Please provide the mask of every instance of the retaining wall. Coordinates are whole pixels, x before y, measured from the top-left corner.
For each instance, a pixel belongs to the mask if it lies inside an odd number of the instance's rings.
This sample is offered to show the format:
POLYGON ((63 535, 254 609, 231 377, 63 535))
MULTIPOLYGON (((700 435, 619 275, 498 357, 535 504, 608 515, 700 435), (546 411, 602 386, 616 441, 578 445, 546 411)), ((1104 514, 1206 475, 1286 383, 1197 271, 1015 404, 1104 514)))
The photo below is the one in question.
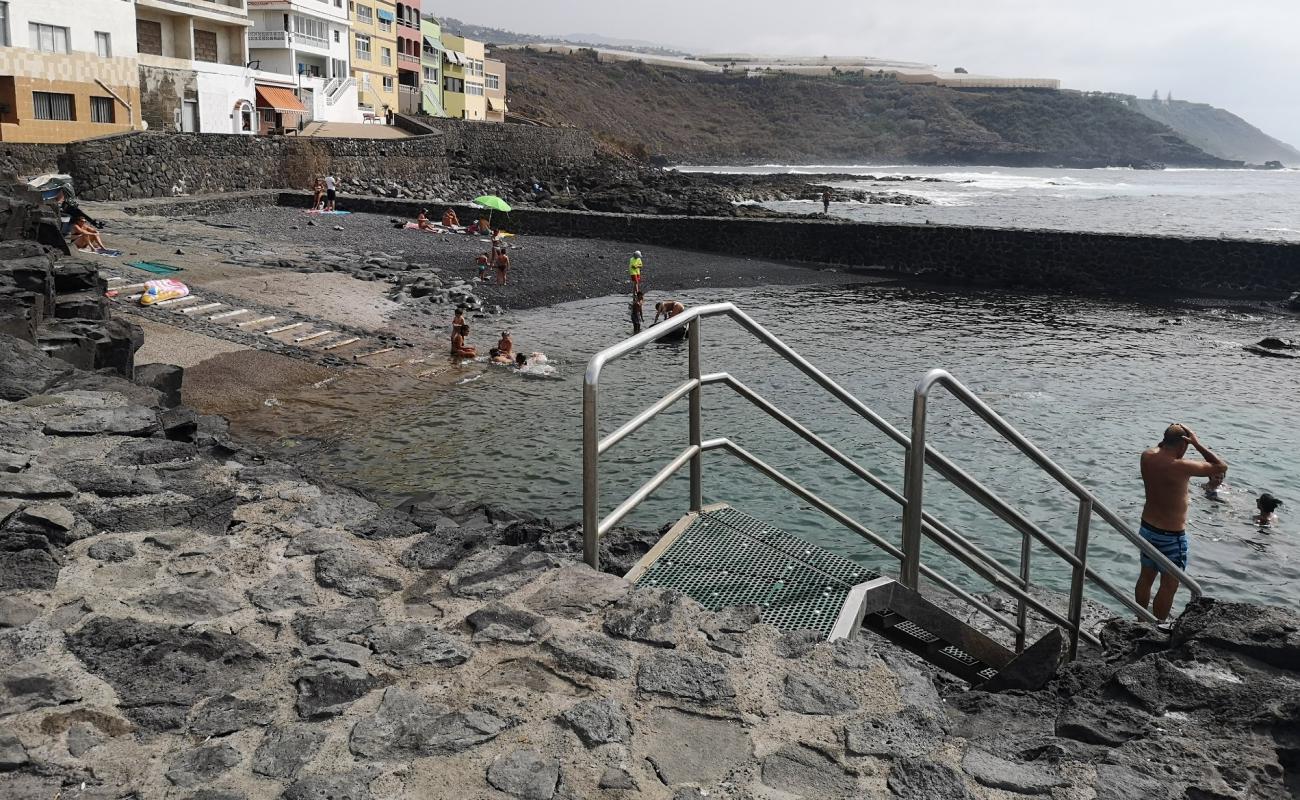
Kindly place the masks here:
MULTIPOLYGON (((1281 297, 1300 288, 1300 243, 951 226, 609 214, 542 209, 522 209, 512 212, 503 225, 516 233, 604 239, 627 242, 630 248, 658 246, 775 260, 819 263, 886 270, 921 279, 1052 291, 1110 294, 1156 293, 1264 297, 1281 297)), ((410 201, 349 197, 344 200, 346 209, 414 217, 420 208, 437 205, 436 201, 410 201)), ((281 194, 280 204, 305 205, 301 195, 281 194)), ((478 209, 462 208, 463 218, 472 218, 478 209)), ((653 254, 649 254, 647 269, 653 271, 653 254)))
POLYGON ((0 178, 23 177, 60 171, 60 163, 65 153, 65 145, 17 143, 0 142, 0 178))
POLYGON ((481 173, 525 177, 532 175, 542 177, 564 170, 587 165, 596 155, 595 138, 585 130, 565 128, 551 128, 503 123, 486 123, 446 119, 430 119, 429 124, 442 131, 448 157, 454 166, 481 173))

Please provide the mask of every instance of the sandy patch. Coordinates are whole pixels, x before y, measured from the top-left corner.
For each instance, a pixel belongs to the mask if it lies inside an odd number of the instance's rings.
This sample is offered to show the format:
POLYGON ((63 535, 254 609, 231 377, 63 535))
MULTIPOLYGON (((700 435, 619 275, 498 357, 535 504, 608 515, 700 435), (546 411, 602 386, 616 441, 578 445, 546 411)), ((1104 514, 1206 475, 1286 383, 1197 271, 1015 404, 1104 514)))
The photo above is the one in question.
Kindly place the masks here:
POLYGON ((260 410, 268 400, 285 391, 290 391, 336 377, 337 371, 273 353, 248 349, 237 352, 225 353, 209 359, 184 373, 183 401, 206 414, 219 414, 230 418, 260 410))
POLYGON ((214 356, 226 353, 248 350, 246 346, 136 316, 114 311, 121 317, 140 326, 145 334, 144 346, 136 353, 135 364, 140 365, 154 363, 174 364, 189 369, 214 356))
POLYGON ((376 281, 363 281, 341 273, 303 273, 287 271, 268 272, 259 274, 204 282, 206 288, 244 298, 253 303, 288 309, 358 328, 375 329, 383 328, 390 317, 403 307, 387 298, 388 284, 376 281))

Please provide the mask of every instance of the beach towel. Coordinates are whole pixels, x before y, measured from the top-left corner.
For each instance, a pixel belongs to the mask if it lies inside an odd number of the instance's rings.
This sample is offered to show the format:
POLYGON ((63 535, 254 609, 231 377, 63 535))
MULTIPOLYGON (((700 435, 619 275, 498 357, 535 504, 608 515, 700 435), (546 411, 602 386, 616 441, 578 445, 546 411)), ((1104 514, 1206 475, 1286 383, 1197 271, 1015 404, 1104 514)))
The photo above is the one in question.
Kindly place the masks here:
POLYGON ((116 258, 122 256, 122 251, 120 250, 104 248, 78 248, 79 252, 86 253, 91 253, 103 256, 116 258))
POLYGON ((312 209, 304 212, 304 213, 314 215, 348 215, 353 212, 339 210, 329 211, 316 209, 312 209))
POLYGON ((158 279, 145 282, 145 289, 140 298, 140 304, 148 306, 165 301, 176 299, 188 296, 190 292, 187 285, 175 279, 158 279))
POLYGON ((440 226, 436 225, 430 228, 420 228, 419 224, 414 222, 408 222, 402 227, 409 230, 420 230, 431 233, 449 233, 450 231, 440 226))
POLYGON ((178 271, 182 271, 182 268, 169 265, 158 262, 152 262, 143 261, 139 262, 127 262, 127 266, 155 274, 164 275, 170 274, 178 271))

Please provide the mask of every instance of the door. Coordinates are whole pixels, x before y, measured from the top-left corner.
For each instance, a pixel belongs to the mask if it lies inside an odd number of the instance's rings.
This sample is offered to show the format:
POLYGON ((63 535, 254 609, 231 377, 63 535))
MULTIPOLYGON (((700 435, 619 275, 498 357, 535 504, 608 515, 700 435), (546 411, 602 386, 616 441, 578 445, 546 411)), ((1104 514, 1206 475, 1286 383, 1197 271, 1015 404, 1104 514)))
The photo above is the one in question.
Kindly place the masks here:
POLYGON ((184 132, 196 132, 198 129, 198 105, 197 101, 183 100, 182 112, 181 129, 184 132))

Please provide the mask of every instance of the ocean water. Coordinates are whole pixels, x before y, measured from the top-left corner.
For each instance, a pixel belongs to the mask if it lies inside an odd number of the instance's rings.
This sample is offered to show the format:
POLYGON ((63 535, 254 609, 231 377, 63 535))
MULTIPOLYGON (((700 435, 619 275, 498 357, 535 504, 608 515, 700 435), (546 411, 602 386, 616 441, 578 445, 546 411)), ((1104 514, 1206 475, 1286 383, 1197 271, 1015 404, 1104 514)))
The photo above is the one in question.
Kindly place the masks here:
MULTIPOLYGON (((732 300, 901 429, 907 430, 913 385, 931 367, 947 368, 1136 527, 1143 499, 1137 457, 1171 421, 1189 423, 1230 465, 1228 503, 1211 503, 1194 487, 1189 523, 1192 572, 1214 596, 1293 605, 1300 599, 1300 430, 1299 362, 1260 358, 1241 349, 1265 335, 1295 335, 1294 321, 1227 312, 997 292, 852 285, 799 288, 719 289, 679 295, 688 304, 732 300), (1254 497, 1265 490, 1283 499, 1280 525, 1264 531, 1250 522, 1254 497)), ((519 349, 544 351, 557 371, 549 380, 529 380, 508 369, 473 363, 456 367, 435 386, 392 371, 356 371, 322 388, 304 387, 238 421, 239 427, 318 467, 330 476, 391 499, 431 489, 484 499, 569 522, 581 517, 581 375, 591 354, 629 334, 623 297, 605 297, 503 317, 519 349)), ((727 321, 707 320, 703 338, 704 371, 730 371, 901 490, 902 450, 727 321)), ((893 542, 900 540, 902 510, 720 386, 704 394, 704 436, 729 436, 893 542)), ((931 443, 1068 546, 1073 538, 1076 507, 1072 497, 942 393, 932 402, 931 443)), ((721 452, 705 456, 705 500, 725 501, 873 567, 894 568, 874 547, 721 452)), ((656 345, 608 368, 601 395, 601 429, 607 433, 685 379, 687 350, 682 345, 656 345)), ((684 402, 602 458, 602 511, 606 513, 683 448, 687 435, 684 402)), ((979 506, 932 475, 927 482, 928 509, 1015 568, 1020 537, 979 506)), ((1095 517, 1090 564, 1126 588, 1137 573, 1136 551, 1095 517)), ((684 472, 633 514, 627 523, 653 529, 676 519, 687 507, 684 472)), ((1039 545, 1034 552, 1034 580, 1061 590, 1068 573, 1039 545)), ((925 557, 974 591, 989 587, 949 562, 930 544, 925 557)))
MULTIPOLYGON (((1300 170, 1259 171, 1242 170, 1170 169, 1159 171, 1120 169, 1093 170, 1034 168, 800 165, 796 166, 767 165, 759 167, 690 167, 682 171, 759 174, 780 173, 838 173, 878 177, 927 177, 939 179, 941 183, 856 180, 834 181, 833 185, 854 189, 911 194, 929 200, 929 205, 908 206, 834 202, 830 214, 851 220, 997 226, 1109 232, 1243 238, 1300 241, 1300 170)), ((778 210, 802 213, 821 210, 820 201, 794 201, 763 204, 778 210)))

